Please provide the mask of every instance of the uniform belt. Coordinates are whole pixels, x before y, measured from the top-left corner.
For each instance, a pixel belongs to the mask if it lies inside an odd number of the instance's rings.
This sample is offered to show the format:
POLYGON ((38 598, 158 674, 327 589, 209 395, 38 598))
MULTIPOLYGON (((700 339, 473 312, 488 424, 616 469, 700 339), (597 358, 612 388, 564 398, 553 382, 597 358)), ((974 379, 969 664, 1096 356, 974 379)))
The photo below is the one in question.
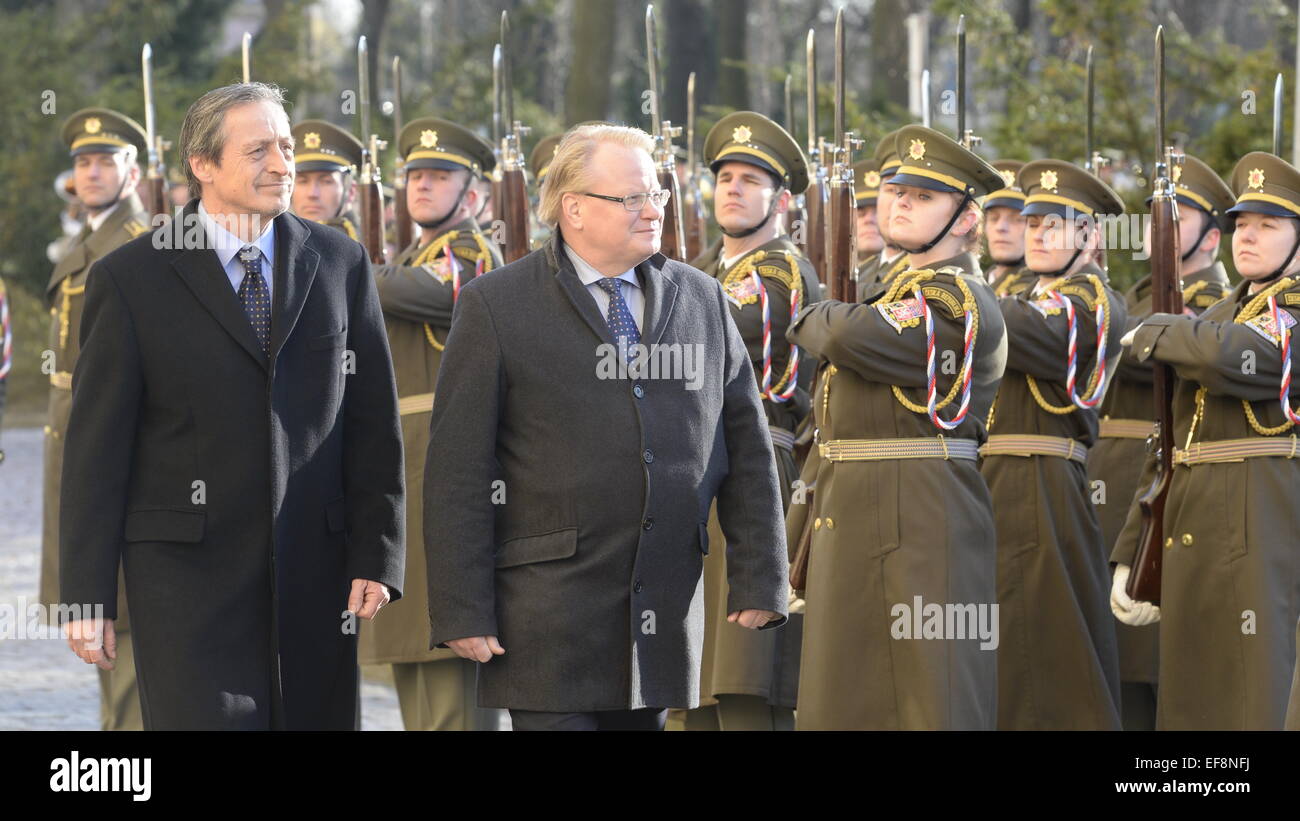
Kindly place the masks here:
POLYGON ((980 450, 981 456, 998 455, 1029 456, 1038 455, 1055 456, 1085 463, 1087 458, 1088 448, 1072 438, 1040 435, 1022 434, 1024 435, 990 435, 987 443, 980 450))
POLYGON ((419 413, 428 412, 432 410, 434 398, 434 393, 425 393, 407 396, 400 398, 398 403, 399 415, 404 416, 419 413))
POLYGON ((835 440, 819 443, 819 454, 828 461, 835 462, 938 458, 947 460, 960 459, 975 461, 977 457, 977 445, 973 440, 940 436, 933 438, 922 438, 835 440))
POLYGON ((1294 434, 1285 439, 1272 439, 1256 437, 1202 442, 1194 442, 1186 449, 1174 448, 1173 461, 1175 465, 1191 465, 1209 463, 1239 462, 1248 458, 1272 456, 1293 459, 1300 455, 1300 450, 1297 446, 1297 438, 1294 434))
POLYGON ((795 444, 795 437, 793 433, 788 430, 773 424, 769 423, 769 431, 773 445, 787 451, 792 451, 795 444))
POLYGON ((65 372, 57 371, 50 374, 50 384, 54 387, 66 390, 71 390, 72 384, 72 372, 65 372))
POLYGON ((1136 419, 1118 419, 1102 418, 1099 423, 1099 438, 1131 439, 1147 439, 1154 431, 1154 422, 1136 419))

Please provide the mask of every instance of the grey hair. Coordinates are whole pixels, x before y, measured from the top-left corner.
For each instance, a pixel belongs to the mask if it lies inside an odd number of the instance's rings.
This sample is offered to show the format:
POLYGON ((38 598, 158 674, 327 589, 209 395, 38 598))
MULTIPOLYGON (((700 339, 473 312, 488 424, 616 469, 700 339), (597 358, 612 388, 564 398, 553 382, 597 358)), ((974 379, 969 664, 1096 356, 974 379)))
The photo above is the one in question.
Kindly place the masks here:
POLYGON ((219 165, 225 142, 224 119, 229 108, 248 103, 270 102, 284 110, 284 91, 276 85, 256 82, 227 85, 214 89, 204 94, 188 108, 179 133, 179 154, 181 166, 188 184, 190 196, 196 198, 201 196, 201 184, 191 168, 190 157, 198 157, 219 165))

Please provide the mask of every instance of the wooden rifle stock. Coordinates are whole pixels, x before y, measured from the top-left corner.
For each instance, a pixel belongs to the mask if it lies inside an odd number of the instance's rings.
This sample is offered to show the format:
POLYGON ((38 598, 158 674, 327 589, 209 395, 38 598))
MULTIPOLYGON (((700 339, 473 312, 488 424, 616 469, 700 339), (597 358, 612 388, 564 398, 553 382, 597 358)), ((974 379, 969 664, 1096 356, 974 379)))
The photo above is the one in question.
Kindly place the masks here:
POLYGON ((400 169, 395 174, 394 189, 394 207, 396 226, 395 225, 396 242, 399 250, 409 247, 413 240, 413 223, 410 216, 406 193, 405 176, 404 170, 400 169))
POLYGON ((522 168, 518 166, 502 171, 500 185, 502 199, 497 206, 494 202, 494 217, 503 220, 505 225, 505 238, 504 261, 508 263, 516 261, 529 253, 529 234, 528 203, 525 176, 522 168))
POLYGON ((664 209, 662 229, 661 251, 669 258, 680 261, 689 262, 691 258, 687 255, 682 214, 681 194, 674 167, 665 168, 661 167, 658 173, 659 184, 662 189, 670 191, 670 198, 664 209))
POLYGON ((828 227, 831 234, 831 258, 828 265, 827 277, 829 281, 831 299, 846 302, 856 302, 856 286, 854 274, 855 230, 853 191, 851 182, 841 181, 831 187, 831 216, 828 227))
POLYGON ((830 205, 829 188, 823 175, 819 174, 807 191, 805 197, 805 213, 804 251, 821 284, 827 285, 828 281, 827 270, 829 262, 826 258, 826 221, 829 217, 830 205))
POLYGON ((374 181, 360 186, 361 211, 360 218, 362 223, 361 230, 363 242, 368 256, 373 264, 381 264, 385 263, 383 197, 380 182, 374 181))

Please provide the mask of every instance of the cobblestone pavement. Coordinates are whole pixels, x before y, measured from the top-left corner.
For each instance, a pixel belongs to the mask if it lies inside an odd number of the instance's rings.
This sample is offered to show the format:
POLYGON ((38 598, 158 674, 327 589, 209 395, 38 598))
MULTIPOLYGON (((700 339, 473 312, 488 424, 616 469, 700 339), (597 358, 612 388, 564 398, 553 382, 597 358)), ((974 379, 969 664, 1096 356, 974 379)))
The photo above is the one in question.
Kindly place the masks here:
MULTIPOLYGON (((45 638, 5 638, 28 633, 24 608, 37 599, 40 568, 42 484, 42 432, 40 428, 5 429, 0 436, 0 443, 7 455, 0 467, 0 730, 93 730, 99 728, 98 681, 94 670, 75 657, 51 630, 43 626, 37 633, 45 638)), ((386 668, 366 668, 362 692, 362 721, 364 730, 402 730, 396 697, 386 668)))

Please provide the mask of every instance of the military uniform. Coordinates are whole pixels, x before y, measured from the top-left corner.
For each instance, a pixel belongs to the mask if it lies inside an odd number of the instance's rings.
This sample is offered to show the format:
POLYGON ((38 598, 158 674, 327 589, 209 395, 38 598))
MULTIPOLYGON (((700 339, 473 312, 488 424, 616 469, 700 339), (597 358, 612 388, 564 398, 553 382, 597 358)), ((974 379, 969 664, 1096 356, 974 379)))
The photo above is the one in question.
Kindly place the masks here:
MULTIPOLYGON (((500 254, 471 218, 447 227, 426 243, 421 237, 399 254, 393 264, 376 267, 375 276, 395 371, 402 427, 407 498, 415 503, 406 505, 406 532, 411 543, 406 551, 405 596, 388 606, 360 633, 359 658, 361 664, 391 664, 404 724, 407 730, 456 730, 497 729, 500 712, 476 707, 476 662, 458 657, 451 649, 430 649, 425 553, 420 542, 423 532, 423 485, 435 385, 459 287, 478 274, 501 266, 500 254)), ((422 118, 407 124, 398 141, 408 171, 420 168, 470 169, 475 177, 491 169, 494 163, 491 146, 465 129, 440 119, 422 118)))
MULTIPOLYGON (((1091 480, 1102 483, 1105 495, 1097 507, 1105 547, 1113 550, 1128 513, 1129 505, 1139 490, 1140 466, 1147 457, 1147 440, 1153 429, 1153 391, 1150 365, 1127 353, 1121 357, 1115 376, 1101 405, 1098 441, 1090 451, 1087 468, 1091 480)), ((1134 626, 1116 623, 1122 688, 1121 711, 1125 729, 1153 729, 1158 669, 1159 625, 1134 626)), ((1225 213, 1233 204, 1232 192, 1212 169, 1189 155, 1178 169, 1176 187, 1180 209, 1196 209, 1209 216, 1205 228, 1218 227, 1227 230, 1225 213)), ((1230 285, 1221 262, 1182 277, 1183 299, 1186 309, 1197 316, 1228 293, 1230 285)), ((1126 292, 1127 330, 1137 326, 1151 314, 1151 278, 1148 273, 1126 292)), ((1185 248, 1185 258, 1196 251, 1185 248)))
MULTIPOLYGON (((80 329, 87 278, 93 264, 119 246, 150 230, 150 216, 134 191, 121 197, 96 230, 86 225, 53 270, 46 292, 51 318, 48 350, 53 352, 50 370, 49 413, 45 430, 43 532, 40 599, 47 608, 59 604, 59 527, 61 478, 67 429, 72 397, 72 376, 80 350, 80 329)), ((99 670, 101 701, 101 727, 106 730, 143 729, 135 672, 125 590, 119 577, 118 616, 114 621, 118 657, 113 671, 99 670)), ((88 108, 71 115, 61 134, 73 157, 85 153, 120 152, 134 146, 137 158, 145 151, 147 139, 142 126, 125 116, 105 108, 88 108)))
MULTIPOLYGON (((746 344, 767 416, 785 507, 790 503, 791 487, 798 473, 793 453, 795 432, 810 410, 808 393, 814 368, 805 351, 794 358, 794 347, 784 339, 791 320, 792 294, 801 311, 820 298, 820 286, 811 264, 787 238, 779 236, 723 266, 721 238, 691 264, 719 280, 728 299, 732 317, 746 344), (767 359, 765 353, 763 294, 768 300, 767 359)), ((756 631, 728 622, 726 550, 712 549, 705 557, 703 569, 705 628, 700 686, 700 707, 683 713, 674 710, 673 724, 682 723, 685 729, 759 730, 792 729, 796 699, 801 619, 793 614, 781 630, 756 631)), ((769 172, 795 196, 808 188, 807 162, 799 145, 780 126, 760 114, 745 111, 723 116, 705 138, 704 159, 715 175, 725 162, 744 162, 769 172)), ((709 514, 708 533, 710 544, 726 544, 715 509, 709 514)))
MULTIPOLYGON (((1083 405, 1098 401, 1118 359, 1126 314, 1121 297, 1110 288, 1103 270, 1090 263, 1077 272, 1055 280, 1047 287, 1000 300, 1009 343, 1006 374, 988 419, 989 441, 982 450, 982 473, 993 497, 997 529, 1000 621, 998 729, 1119 729, 1119 679, 1114 620, 1109 610, 1109 573, 1105 548, 1085 469, 1087 453, 1097 437, 1097 410, 1076 404, 1067 385, 1069 318, 1072 305, 1077 329, 1076 396, 1083 405), (1096 308, 1102 305, 1107 355, 1103 367, 1098 365, 1096 308)), ((1123 203, 1104 183, 1070 163, 1043 159, 1025 165, 1018 178, 1026 194, 1025 215, 1102 215, 1123 213, 1123 203)))
MULTIPOLYGON (((1282 729, 1291 697, 1300 604, 1300 556, 1293 536, 1300 528, 1300 463, 1296 463, 1296 429, 1279 402, 1283 373, 1282 344, 1300 317, 1300 278, 1294 276, 1274 278, 1255 294, 1246 280, 1199 316, 1155 314, 1142 322, 1129 349, 1138 362, 1158 361, 1174 367, 1174 466, 1164 513, 1165 546, 1160 600, 1160 647, 1157 729, 1282 729), (1268 302, 1274 298, 1285 330, 1280 336, 1268 302)), ((1238 202, 1228 213, 1255 212, 1300 219, 1300 172, 1272 154, 1253 152, 1240 160, 1231 178, 1238 202)), ((1141 519, 1134 503, 1111 558, 1132 566, 1141 519)), ((1294 380, 1286 392, 1289 406, 1300 393, 1294 380)))
MULTIPOLYGON (((1019 212, 1023 207, 1025 196, 1018 183, 1017 176, 1024 163, 1017 160, 1002 159, 994 161, 992 165, 1003 178, 1004 186, 985 197, 982 202, 982 207, 986 215, 991 208, 1000 207, 1012 208, 1019 212)), ((993 264, 989 273, 990 283, 997 297, 1012 296, 1032 288, 1039 278, 1036 274, 1023 265, 1023 258, 1008 264, 993 264)))
POLYGON ((345 130, 323 120, 306 120, 294 126, 291 131, 295 141, 295 167, 297 173, 319 171, 341 172, 343 182, 343 192, 338 213, 323 222, 342 231, 354 240, 360 241, 359 228, 360 223, 347 197, 350 180, 354 179, 364 155, 364 148, 360 140, 345 130))
MULTIPOLYGON (((992 729, 996 715, 996 653, 972 634, 970 638, 909 636, 912 619, 901 614, 915 607, 917 622, 926 606, 971 605, 989 615, 996 600, 992 504, 976 463, 977 446, 984 438, 984 418, 1004 369, 1006 342, 1001 314, 974 255, 966 253, 897 275, 890 288, 861 305, 826 301, 813 306, 794 323, 788 337, 825 361, 813 398, 819 466, 811 509, 811 548, 807 573, 804 639, 797 716, 798 729, 992 729), (934 413, 927 401, 927 315, 932 319, 934 347, 963 353, 956 374, 936 368, 934 413), (975 332, 967 347, 965 331, 968 314, 975 332)), ((977 197, 997 187, 997 173, 976 155, 931 129, 910 125, 895 136, 905 155, 894 182, 977 197)))

